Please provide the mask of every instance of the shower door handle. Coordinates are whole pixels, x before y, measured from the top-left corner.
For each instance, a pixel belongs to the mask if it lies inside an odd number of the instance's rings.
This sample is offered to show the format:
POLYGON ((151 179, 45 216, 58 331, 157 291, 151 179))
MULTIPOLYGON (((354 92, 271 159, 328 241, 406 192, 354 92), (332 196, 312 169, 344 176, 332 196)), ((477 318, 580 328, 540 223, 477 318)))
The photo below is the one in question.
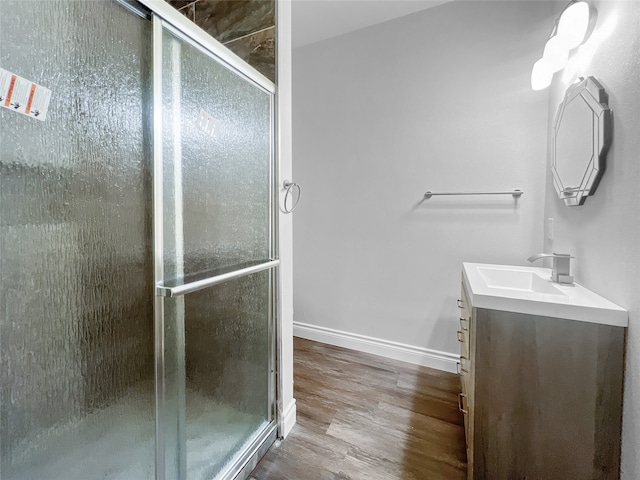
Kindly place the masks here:
POLYGON ((272 260, 229 272, 213 276, 208 278, 187 283, 180 285, 174 286, 156 285, 156 295, 162 297, 174 297, 184 295, 225 282, 229 280, 241 277, 276 267, 281 261, 277 259, 272 260))

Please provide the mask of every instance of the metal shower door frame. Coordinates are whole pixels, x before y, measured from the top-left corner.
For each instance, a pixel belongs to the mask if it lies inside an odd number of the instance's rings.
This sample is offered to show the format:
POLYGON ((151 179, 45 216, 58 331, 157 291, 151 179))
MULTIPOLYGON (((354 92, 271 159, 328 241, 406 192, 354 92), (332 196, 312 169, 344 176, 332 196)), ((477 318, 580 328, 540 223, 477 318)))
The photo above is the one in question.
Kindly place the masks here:
MULTIPOLYGON (((164 322, 164 297, 179 295, 263 270, 270 270, 269 340, 270 348, 270 396, 269 400, 271 425, 224 474, 224 478, 232 478, 238 470, 244 471, 251 461, 265 452, 271 438, 275 439, 279 412, 277 394, 277 324, 279 316, 279 301, 278 194, 276 187, 278 175, 278 163, 276 158, 275 105, 276 85, 194 24, 163 0, 136 0, 151 16, 153 23, 153 211, 154 281, 155 367, 156 387, 156 480, 175 480, 166 476, 166 446, 163 431, 164 410, 163 405, 165 385, 164 380, 165 365, 164 322), (271 149, 269 188, 270 233, 269 240, 270 257, 269 261, 252 267, 202 281, 192 289, 187 285, 174 289, 164 288, 163 227, 163 180, 162 59, 162 38, 164 30, 168 30, 188 44, 197 48, 219 63, 270 95, 271 111, 270 139, 271 149)), ((179 470, 180 480, 187 478, 184 469, 179 470)))

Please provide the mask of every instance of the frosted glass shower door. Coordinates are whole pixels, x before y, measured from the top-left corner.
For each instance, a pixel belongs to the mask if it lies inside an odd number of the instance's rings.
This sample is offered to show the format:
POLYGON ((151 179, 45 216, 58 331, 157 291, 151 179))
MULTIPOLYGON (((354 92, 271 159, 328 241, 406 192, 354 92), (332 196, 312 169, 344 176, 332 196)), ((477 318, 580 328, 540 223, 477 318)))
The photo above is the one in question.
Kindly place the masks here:
POLYGON ((153 252, 151 247, 150 112, 152 52, 152 23, 111 0, 81 1, 58 0, 0 1, 0 68, 51 90, 49 107, 43 120, 0 107, 0 479, 5 480, 151 480, 155 477, 153 281, 153 252))
POLYGON ((202 480, 234 478, 253 453, 275 436, 275 380, 274 289, 276 272, 273 200, 273 93, 224 63, 203 45, 154 18, 154 50, 155 170, 155 246, 157 291, 156 310, 159 392, 159 456, 169 478, 202 480))

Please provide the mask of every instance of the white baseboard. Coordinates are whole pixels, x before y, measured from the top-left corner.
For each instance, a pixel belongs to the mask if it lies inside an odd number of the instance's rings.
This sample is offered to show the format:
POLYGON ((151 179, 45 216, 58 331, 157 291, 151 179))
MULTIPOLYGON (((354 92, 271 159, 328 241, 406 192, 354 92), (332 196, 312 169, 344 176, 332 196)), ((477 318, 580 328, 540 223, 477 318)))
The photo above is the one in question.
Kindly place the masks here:
POLYGON ((377 355, 414 364, 428 367, 453 373, 457 373, 457 364, 459 360, 459 355, 409 345, 366 336, 298 322, 293 322, 293 328, 294 336, 377 355))
POLYGON ((296 401, 294 397, 289 403, 283 410, 283 412, 279 428, 279 437, 286 438, 295 424, 296 422, 296 401))

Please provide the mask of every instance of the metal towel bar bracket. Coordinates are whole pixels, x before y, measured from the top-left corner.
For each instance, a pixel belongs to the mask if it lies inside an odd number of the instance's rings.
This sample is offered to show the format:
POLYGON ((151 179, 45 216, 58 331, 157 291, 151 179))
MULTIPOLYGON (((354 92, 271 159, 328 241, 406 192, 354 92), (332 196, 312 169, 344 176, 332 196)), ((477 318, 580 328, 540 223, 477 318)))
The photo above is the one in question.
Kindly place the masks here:
POLYGON ((525 193, 517 188, 512 191, 486 192, 435 192, 427 191, 424 195, 424 199, 429 199, 434 196, 454 196, 477 195, 511 195, 517 199, 525 193))

